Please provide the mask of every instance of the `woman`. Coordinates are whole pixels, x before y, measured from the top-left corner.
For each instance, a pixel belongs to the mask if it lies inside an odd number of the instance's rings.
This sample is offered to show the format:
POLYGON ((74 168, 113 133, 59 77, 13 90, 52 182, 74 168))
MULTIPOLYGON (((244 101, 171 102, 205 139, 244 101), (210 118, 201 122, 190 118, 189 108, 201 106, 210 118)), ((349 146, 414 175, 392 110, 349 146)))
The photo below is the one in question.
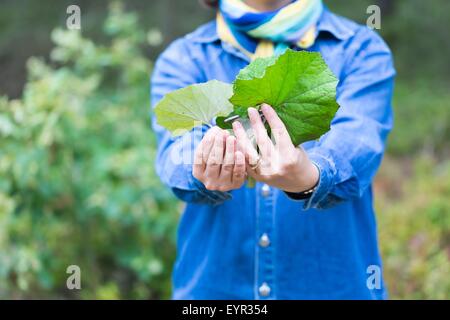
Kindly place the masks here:
POLYGON ((232 135, 217 127, 194 130, 180 138, 174 138, 153 120, 153 127, 158 136, 157 171, 164 183, 187 204, 180 222, 178 237, 178 253, 173 275, 173 298, 178 299, 383 299, 387 295, 381 275, 381 261, 378 249, 371 183, 381 161, 387 136, 392 126, 391 100, 395 73, 389 49, 376 33, 328 11, 319 0, 210 0, 205 2, 217 8, 217 18, 170 45, 157 61, 152 78, 152 105, 156 104, 166 93, 189 85, 215 79, 230 83, 240 70, 257 57, 281 53, 288 48, 320 52, 338 79, 337 98, 340 108, 331 124, 331 130, 317 141, 312 141, 299 146, 292 145, 283 123, 269 105, 261 108, 274 134, 273 142, 267 135, 257 110, 249 108, 249 116, 259 149, 252 147, 239 121, 234 122, 232 135), (174 160, 173 154, 195 151, 195 163, 180 163, 174 160), (255 188, 249 188, 244 184, 248 175, 257 181, 255 188))

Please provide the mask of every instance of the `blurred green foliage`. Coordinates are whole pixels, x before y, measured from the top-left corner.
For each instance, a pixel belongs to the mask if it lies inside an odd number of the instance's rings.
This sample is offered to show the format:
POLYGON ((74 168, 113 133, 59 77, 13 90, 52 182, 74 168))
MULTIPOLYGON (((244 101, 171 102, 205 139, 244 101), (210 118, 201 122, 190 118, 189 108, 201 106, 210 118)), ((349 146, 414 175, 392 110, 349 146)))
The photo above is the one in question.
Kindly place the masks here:
POLYGON ((391 298, 426 299, 450 299, 450 293, 450 162, 439 162, 428 156, 423 156, 411 161, 405 160, 401 162, 396 161, 390 157, 386 158, 378 178, 376 186, 379 237, 384 263, 384 272, 391 298), (398 180, 404 181, 399 185, 398 180))
POLYGON ((53 62, 61 66, 54 68, 35 58, 28 62, 29 77, 21 99, 12 101, 2 98, 0 104, 0 298, 77 297, 77 293, 66 290, 66 268, 72 264, 79 265, 82 272, 82 289, 79 293, 81 298, 154 298, 168 295, 170 290, 169 280, 174 248, 174 235, 178 206, 166 189, 162 188, 154 172, 155 141, 150 133, 148 109, 148 78, 152 64, 142 55, 141 47, 145 42, 145 33, 138 28, 136 15, 122 12, 119 5, 114 5, 103 29, 111 39, 109 44, 100 46, 72 31, 55 30, 52 35, 56 47, 51 54, 53 62))
POLYGON ((379 6, 381 10, 381 29, 377 30, 394 52, 395 64, 401 78, 407 80, 417 79, 435 82, 444 81, 448 87, 450 83, 450 69, 444 57, 450 56, 450 42, 448 22, 450 18, 450 0, 435 0, 431 1, 415 0, 324 0, 324 1, 333 11, 365 25, 368 16, 367 7, 374 4, 379 6))
MULTIPOLYGON (((161 39, 166 44, 178 35, 189 31, 212 14, 202 10, 192 11, 197 2, 168 0, 151 2, 127 1, 127 6, 138 11, 142 25, 138 25, 137 15, 123 11, 120 5, 114 3, 102 28, 97 27, 105 14, 105 2, 80 1, 85 12, 83 33, 58 29, 50 34, 54 44, 49 61, 33 58, 29 60, 26 84, 18 99, 0 98, 0 298, 166 298, 170 296, 170 275, 175 253, 175 232, 181 204, 160 183, 154 172, 155 141, 149 126, 148 86, 152 60, 162 48, 161 39), (82 273, 82 291, 71 291, 66 288, 66 268, 73 264, 80 265, 82 273), (166 19, 167 15, 177 15, 193 11, 184 19, 166 19), (155 24, 161 27, 163 36, 153 28, 155 24)), ((450 17, 449 2, 444 0, 429 2, 419 1, 376 0, 386 8, 382 17, 382 34, 393 49, 399 74, 394 98, 395 126, 389 140, 388 154, 374 185, 379 225, 379 234, 386 278, 391 298, 425 298, 450 299, 450 140, 450 71, 446 57, 450 54, 450 39, 445 23, 450 17)), ((18 61, 30 52, 47 53, 37 43, 46 43, 38 36, 32 40, 23 30, 44 37, 58 21, 52 13, 66 7, 68 0, 54 1, 55 7, 45 7, 31 0, 23 0, 29 9, 25 17, 2 10, 0 14, 0 66, 11 65, 16 72, 18 61), (22 50, 15 50, 15 42, 21 43, 22 50)), ((326 3, 335 11, 361 22, 366 20, 365 10, 370 0, 328 1, 326 3)), ((21 83, 20 77, 6 72, 0 89, 21 83)), ((2 7, 15 8, 17 1, 6 0, 2 7)))
POLYGON ((427 81, 419 78, 419 80, 407 82, 401 79, 397 82, 393 102, 395 110, 395 125, 389 141, 389 153, 396 156, 408 156, 420 154, 426 154, 431 155, 439 159, 448 159, 450 148, 450 94, 449 87, 439 82, 427 81))

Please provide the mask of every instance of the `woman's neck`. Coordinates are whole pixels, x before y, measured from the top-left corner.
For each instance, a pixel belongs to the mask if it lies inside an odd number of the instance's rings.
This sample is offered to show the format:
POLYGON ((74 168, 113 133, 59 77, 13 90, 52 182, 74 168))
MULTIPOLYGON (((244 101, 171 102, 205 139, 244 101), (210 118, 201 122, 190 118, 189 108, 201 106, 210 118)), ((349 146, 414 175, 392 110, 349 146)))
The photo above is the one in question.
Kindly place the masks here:
POLYGON ((262 12, 267 11, 271 11, 276 10, 292 2, 292 0, 244 0, 245 3, 251 7, 257 10, 262 12))

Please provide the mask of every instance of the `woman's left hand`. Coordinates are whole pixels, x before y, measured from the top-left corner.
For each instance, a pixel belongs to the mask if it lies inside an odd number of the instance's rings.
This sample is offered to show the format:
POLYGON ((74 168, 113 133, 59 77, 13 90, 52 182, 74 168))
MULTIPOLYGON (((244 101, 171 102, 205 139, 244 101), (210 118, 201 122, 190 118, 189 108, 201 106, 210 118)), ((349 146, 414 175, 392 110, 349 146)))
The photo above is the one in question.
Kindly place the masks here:
POLYGON ((266 104, 262 104, 261 109, 270 127, 274 142, 269 137, 263 123, 258 111, 254 108, 249 108, 248 113, 250 121, 256 140, 259 150, 259 154, 248 137, 242 125, 237 120, 233 124, 233 130, 241 149, 245 152, 247 163, 247 173, 256 180, 278 188, 288 192, 302 192, 311 189, 317 184, 319 177, 319 170, 310 160, 307 154, 301 146, 297 147, 293 145, 289 135, 285 126, 272 107, 266 104))

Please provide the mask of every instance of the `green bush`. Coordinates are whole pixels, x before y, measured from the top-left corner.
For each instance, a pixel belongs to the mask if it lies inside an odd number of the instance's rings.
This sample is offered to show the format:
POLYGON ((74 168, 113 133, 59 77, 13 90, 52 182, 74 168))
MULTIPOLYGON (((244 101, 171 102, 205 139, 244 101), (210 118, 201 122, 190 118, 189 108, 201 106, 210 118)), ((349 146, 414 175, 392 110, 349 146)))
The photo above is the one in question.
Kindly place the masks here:
POLYGON ((151 64, 142 53, 145 43, 145 33, 138 27, 136 15, 123 12, 121 6, 113 4, 103 30, 110 39, 108 44, 99 45, 85 38, 77 31, 57 30, 51 35, 56 46, 51 55, 51 65, 34 58, 28 62, 29 78, 21 99, 13 101, 4 98, 0 99, 0 298, 54 297, 79 298, 155 298, 168 297, 170 293, 170 273, 173 260, 178 205, 169 192, 161 186, 154 172, 155 140, 150 131, 148 86, 151 64), (66 268, 71 264, 81 267, 82 291, 71 291, 66 288, 66 268))
POLYGON ((424 153, 431 154, 439 158, 445 157, 450 149, 450 112, 448 108, 448 101, 450 101, 450 94, 447 87, 438 82, 434 83, 423 79, 417 79, 413 81, 406 82, 401 78, 397 83, 393 101, 395 114, 395 119, 394 128, 389 140, 389 153, 398 156, 403 156, 424 153))
POLYGON ((391 298, 398 299, 450 299, 450 293, 450 182, 450 162, 446 161, 439 163, 428 156, 424 156, 411 161, 411 159, 397 159, 387 158, 376 183, 377 207, 379 226, 379 235, 386 279, 391 298))

